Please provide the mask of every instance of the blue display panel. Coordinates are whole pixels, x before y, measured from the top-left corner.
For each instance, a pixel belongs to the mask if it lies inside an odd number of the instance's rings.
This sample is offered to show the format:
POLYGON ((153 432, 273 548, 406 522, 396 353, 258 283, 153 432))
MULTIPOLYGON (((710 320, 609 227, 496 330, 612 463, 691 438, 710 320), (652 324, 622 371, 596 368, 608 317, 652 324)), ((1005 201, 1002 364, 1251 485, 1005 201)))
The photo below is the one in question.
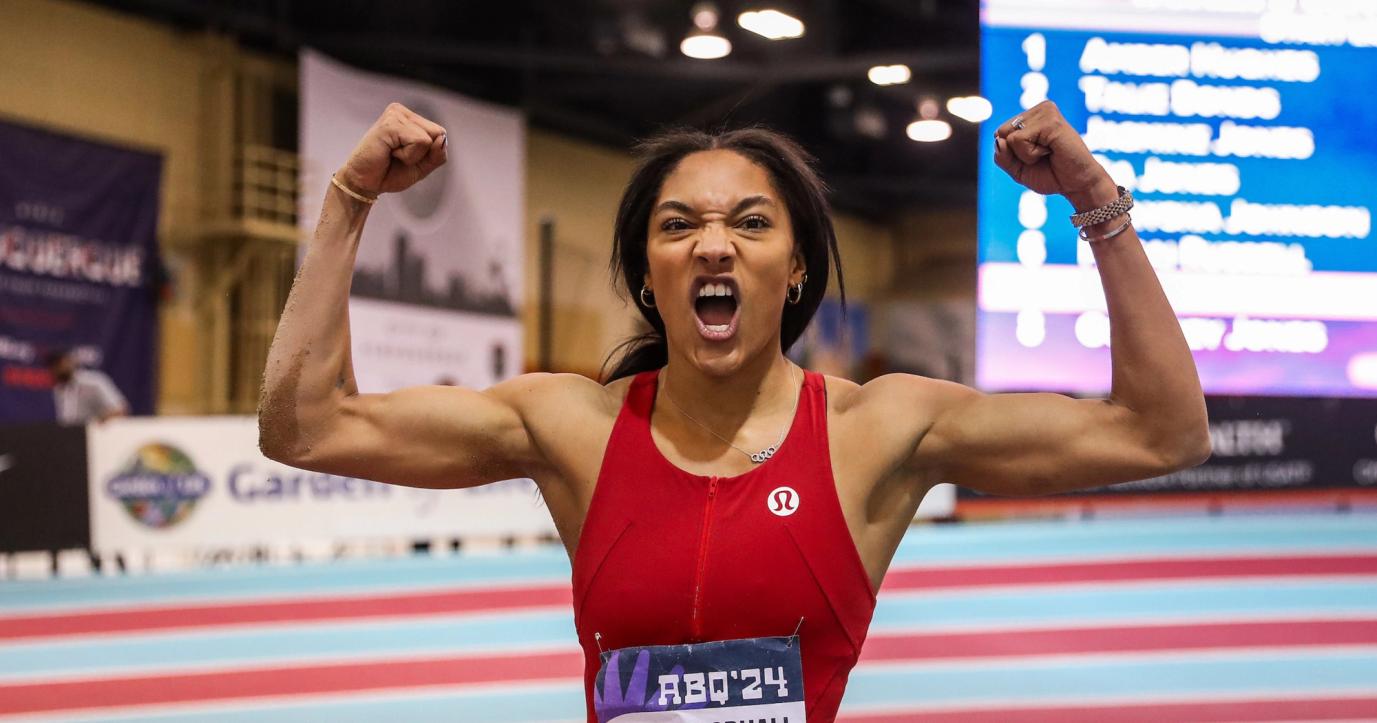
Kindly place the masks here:
MULTIPOLYGON (((1377 17, 1377 3, 1315 3, 1268 0, 985 0, 982 4, 982 86, 995 109, 989 128, 1047 97, 1055 102, 1116 180, 1139 198, 1133 220, 1186 332, 1207 394, 1377 396, 1377 250, 1370 211, 1377 203, 1377 17)), ((982 388, 1104 393, 1110 383, 1109 326, 1094 260, 1066 219, 1072 210, 1066 200, 1025 191, 994 165, 991 133, 985 133, 980 156, 977 382, 982 388)))

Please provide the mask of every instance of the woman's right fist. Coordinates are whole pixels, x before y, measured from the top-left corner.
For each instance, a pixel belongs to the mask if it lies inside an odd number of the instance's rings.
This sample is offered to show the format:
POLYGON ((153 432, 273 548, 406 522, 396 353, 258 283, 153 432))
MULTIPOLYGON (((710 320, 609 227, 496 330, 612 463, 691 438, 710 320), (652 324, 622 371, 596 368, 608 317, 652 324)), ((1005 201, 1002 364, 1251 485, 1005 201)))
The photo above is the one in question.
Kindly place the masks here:
POLYGON ((426 119, 395 101, 389 105, 356 146, 343 167, 336 174, 350 189, 371 196, 405 190, 427 176, 446 161, 447 136, 444 128, 426 119))

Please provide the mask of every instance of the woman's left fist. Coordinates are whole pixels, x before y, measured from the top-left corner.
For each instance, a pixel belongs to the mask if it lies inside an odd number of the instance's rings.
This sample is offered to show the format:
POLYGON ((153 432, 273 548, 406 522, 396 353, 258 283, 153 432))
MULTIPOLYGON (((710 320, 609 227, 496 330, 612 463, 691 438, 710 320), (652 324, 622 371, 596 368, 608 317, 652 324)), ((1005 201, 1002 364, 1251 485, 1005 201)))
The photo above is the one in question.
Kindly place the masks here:
POLYGON ((1095 159, 1082 139, 1074 130, 1051 101, 1044 101, 1002 124, 995 131, 995 163, 1016 181, 1027 188, 1045 195, 1062 194, 1081 212, 1111 202, 1118 197, 1117 187, 1106 171, 1095 159))

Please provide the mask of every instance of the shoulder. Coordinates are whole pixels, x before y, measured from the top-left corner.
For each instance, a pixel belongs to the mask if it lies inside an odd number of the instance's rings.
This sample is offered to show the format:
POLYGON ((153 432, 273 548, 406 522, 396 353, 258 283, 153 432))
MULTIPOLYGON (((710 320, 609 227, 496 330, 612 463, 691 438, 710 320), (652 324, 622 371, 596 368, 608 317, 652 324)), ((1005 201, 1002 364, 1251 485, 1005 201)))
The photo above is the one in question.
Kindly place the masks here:
POLYGON ((515 377, 490 388, 485 393, 507 404, 524 417, 533 417, 556 412, 576 418, 616 416, 631 384, 632 378, 623 378, 605 385, 582 375, 566 373, 530 373, 515 377))
POLYGON ((927 411, 935 415, 946 409, 963 403, 981 395, 976 390, 958 383, 911 374, 895 373, 878 377, 862 385, 848 380, 830 376, 826 377, 830 413, 866 417, 889 414, 897 411, 910 415, 927 411))
POLYGON ((614 427, 623 401, 632 383, 632 379, 621 379, 605 385, 582 375, 538 373, 520 376, 491 388, 487 393, 500 398, 514 411, 525 433, 543 461, 543 472, 533 476, 557 487, 562 480, 578 489, 591 490, 601 464, 602 454, 614 427))
POLYGON ((100 371, 86 368, 77 368, 72 373, 72 381, 81 384, 94 384, 99 383, 105 379, 106 375, 100 371))
POLYGON ((979 392, 960 384, 909 374, 892 374, 879 377, 863 385, 828 377, 829 403, 829 426, 836 447, 843 448, 864 448, 871 451, 872 462, 887 470, 912 460, 920 444, 947 412, 981 396, 979 392))
POLYGON ((113 380, 105 373, 99 370, 82 368, 73 371, 73 381, 76 385, 105 388, 114 386, 113 380))

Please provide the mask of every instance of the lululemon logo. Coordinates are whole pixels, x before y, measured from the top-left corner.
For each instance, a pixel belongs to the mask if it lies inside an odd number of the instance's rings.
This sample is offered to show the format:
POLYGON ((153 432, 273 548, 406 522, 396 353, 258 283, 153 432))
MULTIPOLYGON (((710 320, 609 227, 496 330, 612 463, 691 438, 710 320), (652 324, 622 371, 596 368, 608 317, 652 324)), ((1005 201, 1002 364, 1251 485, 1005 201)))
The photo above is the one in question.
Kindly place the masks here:
POLYGON ((800 501, 798 493, 790 487, 782 486, 772 490, 767 499, 767 506, 772 513, 781 517, 791 515, 797 511, 800 501))

